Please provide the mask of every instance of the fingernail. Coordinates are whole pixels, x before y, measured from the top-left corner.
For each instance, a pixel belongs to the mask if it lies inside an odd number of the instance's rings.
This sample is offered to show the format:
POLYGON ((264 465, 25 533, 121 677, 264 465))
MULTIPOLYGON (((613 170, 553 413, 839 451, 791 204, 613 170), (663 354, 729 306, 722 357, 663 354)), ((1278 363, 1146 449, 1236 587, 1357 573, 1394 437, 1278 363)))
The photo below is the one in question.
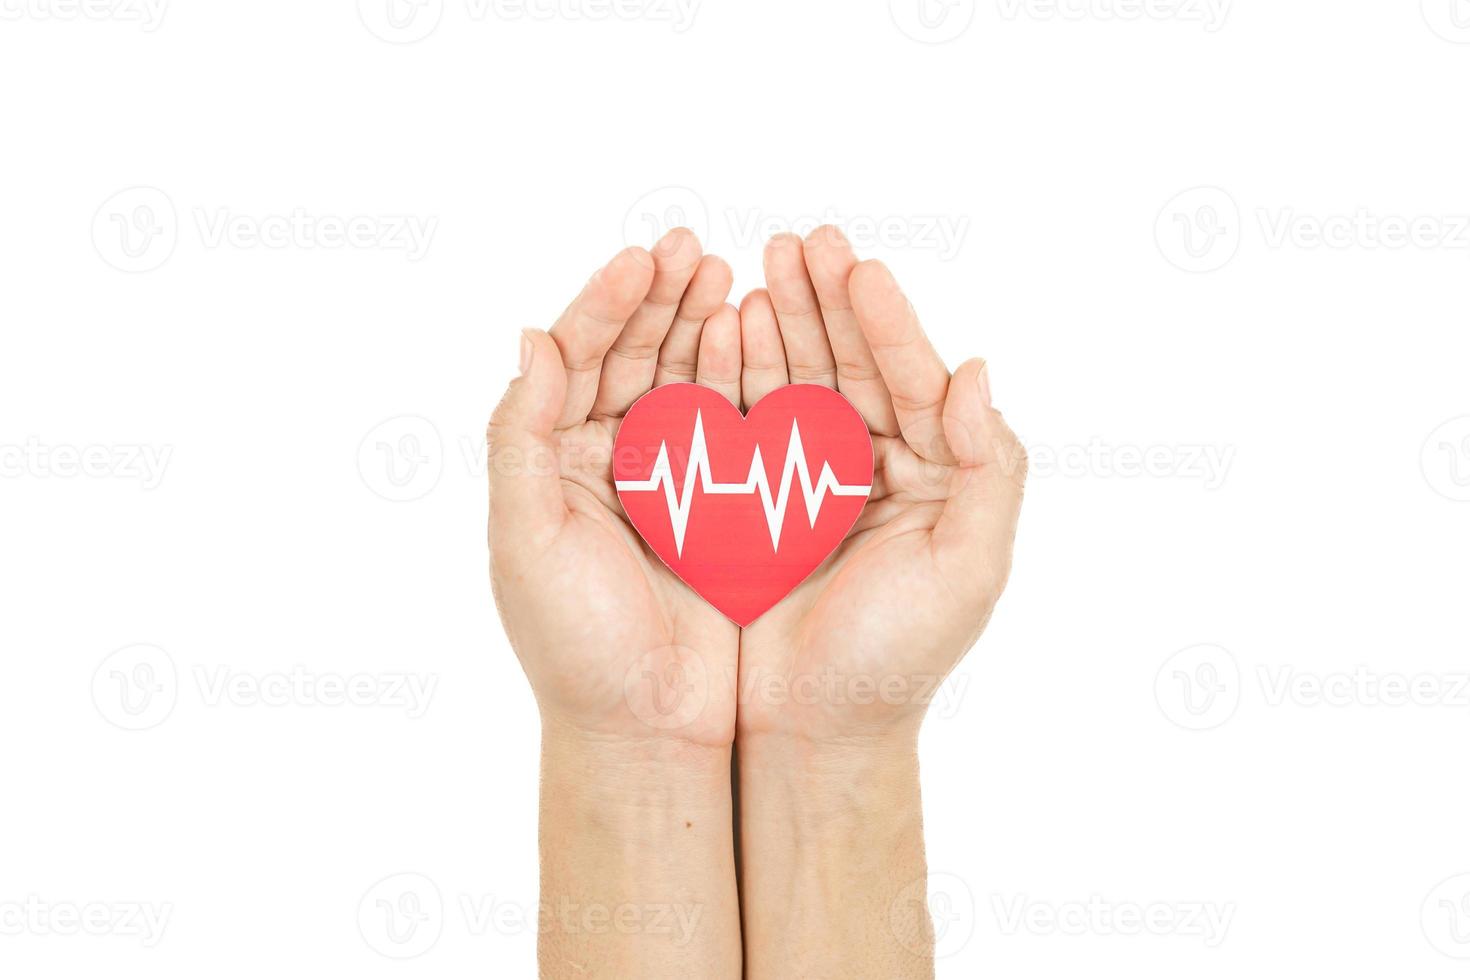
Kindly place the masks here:
POLYGON ((983 364, 977 376, 977 380, 980 396, 983 404, 986 408, 990 408, 992 404, 990 385, 988 374, 988 364, 983 364))
POLYGON ((529 330, 523 330, 521 337, 519 372, 522 376, 526 374, 532 362, 534 350, 534 346, 529 330))

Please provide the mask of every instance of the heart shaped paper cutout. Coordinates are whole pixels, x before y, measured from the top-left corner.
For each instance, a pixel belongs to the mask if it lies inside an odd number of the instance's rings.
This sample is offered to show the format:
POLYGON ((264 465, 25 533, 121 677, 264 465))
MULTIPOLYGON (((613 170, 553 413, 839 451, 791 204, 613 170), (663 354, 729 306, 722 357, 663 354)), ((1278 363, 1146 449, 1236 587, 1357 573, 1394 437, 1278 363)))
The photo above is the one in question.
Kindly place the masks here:
POLYGON ((614 446, 614 483, 626 515, 650 547, 681 580, 739 626, 746 627, 809 576, 845 538, 869 498, 873 475, 873 448, 866 424, 850 403, 834 390, 816 385, 787 385, 765 396, 744 416, 719 392, 696 384, 680 383, 657 387, 636 402, 621 423, 614 446))

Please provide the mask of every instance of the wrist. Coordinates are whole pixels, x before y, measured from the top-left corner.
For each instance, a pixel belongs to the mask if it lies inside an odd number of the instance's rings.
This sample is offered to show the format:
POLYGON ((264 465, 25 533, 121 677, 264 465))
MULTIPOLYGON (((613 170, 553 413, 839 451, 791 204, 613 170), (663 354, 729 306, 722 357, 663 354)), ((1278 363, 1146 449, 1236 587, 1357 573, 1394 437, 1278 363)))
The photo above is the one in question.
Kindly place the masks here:
POLYGON ((795 653, 773 657, 770 652, 753 648, 748 655, 742 647, 742 657, 751 657, 740 665, 736 741, 742 741, 759 736, 778 736, 853 748, 880 747, 901 741, 915 741, 929 706, 942 687, 945 674, 906 672, 898 669, 860 670, 830 665, 797 669, 792 662, 795 653))
POLYGON ((896 733, 881 737, 816 740, 786 736, 757 736, 737 742, 743 864, 747 977, 756 978, 795 976, 848 976, 852 962, 878 964, 886 977, 930 977, 933 971, 925 941, 911 937, 902 896, 923 884, 926 875, 916 740, 896 733))
POLYGON ((784 824, 789 831, 824 836, 847 824, 857 828, 870 825, 872 813, 883 813, 895 818, 891 823, 903 824, 920 819, 919 768, 916 733, 896 732, 875 736, 815 740, 797 736, 765 734, 741 738, 737 744, 739 778, 744 816, 769 826, 784 824))
POLYGON ((567 791, 571 798, 596 807, 618 806, 633 809, 666 808, 674 805, 707 808, 730 807, 730 748, 722 746, 710 746, 661 735, 627 735, 592 732, 543 715, 541 746, 543 793, 567 791))
POLYGON ((739 977, 741 961, 738 903, 733 853, 729 748, 709 747, 669 738, 609 736, 543 720, 540 819, 541 891, 540 955, 543 976, 739 977))

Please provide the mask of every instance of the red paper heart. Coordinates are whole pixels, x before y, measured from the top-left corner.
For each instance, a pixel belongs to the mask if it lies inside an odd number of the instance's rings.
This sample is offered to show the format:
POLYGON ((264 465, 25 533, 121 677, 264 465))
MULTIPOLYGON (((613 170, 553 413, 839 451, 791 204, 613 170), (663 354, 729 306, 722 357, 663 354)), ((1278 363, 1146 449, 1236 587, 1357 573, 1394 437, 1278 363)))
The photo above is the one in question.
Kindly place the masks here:
POLYGON ((621 423, 615 443, 613 469, 618 496, 630 521, 657 555, 689 586, 739 626, 748 626, 815 570, 846 536, 868 500, 873 476, 873 449, 866 425, 852 405, 834 390, 816 385, 789 385, 764 397, 744 416, 721 394, 700 385, 681 383, 657 387, 635 403, 621 423))

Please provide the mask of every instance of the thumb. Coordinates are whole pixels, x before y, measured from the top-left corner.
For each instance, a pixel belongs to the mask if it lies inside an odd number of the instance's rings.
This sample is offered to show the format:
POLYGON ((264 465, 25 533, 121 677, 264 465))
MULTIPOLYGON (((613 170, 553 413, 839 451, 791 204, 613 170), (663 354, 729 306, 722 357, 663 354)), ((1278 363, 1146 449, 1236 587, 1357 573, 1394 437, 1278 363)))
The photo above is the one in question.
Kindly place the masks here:
POLYGON ((1022 500, 1027 468, 1026 449, 991 403, 987 365, 976 358, 960 366, 951 379, 943 411, 944 434, 958 460, 947 503, 933 533, 934 551, 942 572, 960 583, 969 583, 992 602, 998 597, 1010 573, 1012 548, 1022 500))
POLYGON ((554 425, 566 399, 567 377, 557 345, 546 332, 529 328, 521 334, 520 375, 511 384, 492 416, 487 432, 491 535, 529 532, 538 536, 556 531, 565 515, 554 425))

